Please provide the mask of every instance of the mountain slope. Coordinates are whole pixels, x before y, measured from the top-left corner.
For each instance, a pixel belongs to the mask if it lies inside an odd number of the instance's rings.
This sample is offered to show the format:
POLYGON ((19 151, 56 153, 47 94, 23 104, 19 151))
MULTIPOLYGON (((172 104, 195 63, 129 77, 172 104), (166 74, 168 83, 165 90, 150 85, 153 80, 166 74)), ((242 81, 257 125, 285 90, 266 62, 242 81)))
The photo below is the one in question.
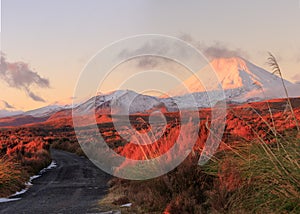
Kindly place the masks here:
POLYGON ((23 111, 17 110, 13 106, 9 104, 5 101, 0 99, 0 118, 3 117, 13 116, 18 115, 23 113, 23 111))
MULTIPOLYGON (((235 57, 231 58, 221 58, 215 59, 206 67, 198 72, 193 76, 184 81, 184 83, 175 90, 174 89, 175 95, 183 95, 183 85, 188 88, 191 93, 196 92, 206 92, 205 87, 198 80, 202 80, 213 89, 217 88, 215 79, 214 81, 211 77, 206 77, 207 73, 214 71, 217 76, 222 87, 225 92, 226 98, 234 101, 243 102, 252 99, 258 99, 280 98, 284 97, 283 91, 284 92, 281 80, 279 77, 263 69, 240 57, 235 57)), ((285 80, 286 86, 291 89, 291 95, 295 96, 296 86, 290 82, 285 80)))
POLYGON ((50 116, 54 113, 64 109, 66 108, 64 106, 54 105, 50 105, 48 106, 47 106, 33 110, 28 111, 23 114, 25 115, 29 115, 35 117, 45 117, 50 116))
MULTIPOLYGON (((95 111, 97 115, 110 114, 116 114, 123 115, 150 112, 158 109, 173 112, 182 109, 189 109, 193 107, 204 108, 212 107, 220 100, 225 98, 227 102, 243 103, 285 97, 281 79, 277 76, 253 64, 242 58, 236 57, 232 58, 222 58, 213 60, 209 65, 184 81, 184 83, 176 88, 170 93, 173 97, 161 98, 139 94, 133 91, 127 90, 120 90, 105 94, 99 94, 82 103, 73 106, 76 114, 79 116, 89 115, 95 111), (215 76, 207 75, 213 70, 218 78, 225 92, 215 90, 218 83, 215 76), (207 89, 199 82, 199 78, 206 83, 207 89), (186 90, 182 90, 185 85, 190 93, 186 95, 186 90)), ((14 116, 0 119, 0 126, 5 126, 5 124, 13 125, 23 125, 36 122, 54 121, 58 120, 62 123, 69 121, 71 124, 72 113, 72 105, 61 106, 59 105, 51 105, 42 108, 30 111, 14 116)), ((288 89, 290 97, 300 97, 300 84, 294 84, 285 80, 284 82, 288 89)))
POLYGON ((13 116, 18 115, 24 113, 21 111, 12 111, 4 109, 0 109, 0 118, 13 116))
POLYGON ((107 113, 126 114, 131 113, 145 112, 162 104, 158 98, 150 96, 139 94, 133 91, 127 90, 118 90, 120 91, 115 91, 108 94, 97 95, 97 96, 91 98, 87 101, 76 107, 75 110, 78 113, 85 113, 96 110, 99 113, 104 113, 109 114, 107 113))

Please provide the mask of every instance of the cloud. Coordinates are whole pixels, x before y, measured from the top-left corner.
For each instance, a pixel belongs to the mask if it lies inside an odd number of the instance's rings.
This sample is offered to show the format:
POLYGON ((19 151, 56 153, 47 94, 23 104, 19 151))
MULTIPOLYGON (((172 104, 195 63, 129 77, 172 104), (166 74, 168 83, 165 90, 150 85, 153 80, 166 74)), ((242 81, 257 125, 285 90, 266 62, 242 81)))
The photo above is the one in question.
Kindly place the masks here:
POLYGON ((58 100, 50 104, 53 105, 72 105, 73 101, 75 101, 77 98, 73 96, 69 97, 68 97, 64 99, 58 100))
POLYGON ((124 49, 119 53, 119 57, 121 58, 131 56, 136 56, 143 55, 150 52, 150 53, 154 52, 158 54, 159 55, 164 55, 168 52, 172 50, 172 47, 168 44, 163 41, 165 40, 160 40, 159 38, 157 39, 152 41, 148 41, 141 46, 140 48, 134 49, 124 49))
POLYGON ((36 86, 42 88, 49 88, 50 86, 49 80, 45 78, 42 78, 38 73, 33 71, 30 69, 28 64, 23 62, 7 62, 5 55, 1 52, 0 69, 0 79, 4 80, 8 85, 8 86, 22 90, 24 90, 28 96, 32 99, 36 101, 43 102, 45 102, 45 100, 37 95, 32 91, 30 90, 31 86, 36 86))
MULTIPOLYGON (((223 58, 240 57, 249 58, 249 55, 243 50, 239 48, 230 48, 226 45, 221 42, 215 42, 211 45, 208 45, 195 39, 189 34, 181 34, 178 38, 190 44, 196 48, 200 51, 210 60, 217 58, 223 58)), ((126 57, 139 56, 143 55, 146 53, 150 53, 155 52, 159 55, 163 56, 174 51, 174 47, 167 43, 162 40, 156 39, 158 40, 147 42, 138 49, 123 49, 119 54, 120 58, 126 57)), ((147 56, 143 56, 136 59, 138 67, 147 68, 155 67, 158 63, 156 57, 147 56)), ((177 47, 182 49, 178 51, 181 55, 181 57, 189 57, 188 52, 182 47, 177 47)))
POLYGON ((8 109, 15 109, 15 107, 11 105, 6 101, 4 100, 0 100, 1 104, 1 106, 0 104, 1 108, 8 109))
POLYGON ((5 101, 3 101, 5 108, 12 109, 16 108, 14 107, 7 102, 5 101))
POLYGON ((296 63, 300 63, 300 52, 298 52, 295 57, 295 61, 296 63))
POLYGON ((300 73, 299 73, 295 75, 291 78, 293 79, 295 83, 300 84, 300 73))
POLYGON ((246 56, 248 55, 241 50, 242 49, 231 50, 229 49, 224 45, 218 42, 217 42, 212 46, 206 47, 204 46, 203 50, 205 55, 209 58, 220 58, 224 57, 226 58, 235 57, 246 56))
POLYGON ((45 102, 45 100, 41 97, 37 95, 33 92, 25 88, 26 93, 29 97, 35 101, 40 102, 45 102))
MULTIPOLYGON (((157 38, 157 39, 149 41, 147 41, 138 48, 137 49, 131 48, 126 48, 121 51, 118 55, 119 58, 129 58, 129 59, 134 61, 135 62, 137 67, 147 69, 153 68, 165 61, 168 61, 168 59, 159 56, 166 56, 170 54, 174 54, 174 47, 172 46, 168 43, 166 43, 164 39, 161 39, 157 38), (152 54, 155 53, 154 55, 152 54)), ((180 52, 180 56, 187 57, 188 57, 183 47, 175 46, 182 49, 179 52, 177 49, 176 53, 180 52)))
POLYGON ((152 68, 156 66, 157 66, 158 62, 157 61, 154 57, 145 56, 141 58, 138 62, 138 67, 145 68, 150 68, 148 67, 152 68))
POLYGON ((235 49, 231 49, 221 42, 217 41, 212 44, 213 45, 208 45, 202 42, 195 40, 191 35, 187 34, 182 34, 179 38, 188 43, 189 43, 202 52, 205 56, 211 60, 215 58, 225 58, 238 57, 242 57, 249 58, 248 54, 243 50, 239 48, 235 49))

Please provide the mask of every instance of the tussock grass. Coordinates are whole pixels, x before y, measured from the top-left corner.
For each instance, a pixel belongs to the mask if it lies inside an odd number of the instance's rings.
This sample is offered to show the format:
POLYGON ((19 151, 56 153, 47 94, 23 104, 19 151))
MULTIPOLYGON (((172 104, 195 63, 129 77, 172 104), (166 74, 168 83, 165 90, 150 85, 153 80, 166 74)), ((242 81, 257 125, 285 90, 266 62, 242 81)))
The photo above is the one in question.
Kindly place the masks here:
POLYGON ((218 155, 222 155, 218 163, 212 162, 205 166, 208 174, 213 174, 218 178, 215 183, 215 188, 210 197, 209 201, 214 211, 219 212, 237 213, 241 211, 244 213, 300 213, 300 170, 299 166, 300 162, 300 140, 294 137, 289 137, 283 145, 283 147, 278 147, 274 144, 267 145, 259 143, 254 143, 244 144, 234 149, 240 154, 237 155, 230 151, 218 155))
MULTIPOLYGON (((270 134, 264 137, 262 137, 258 130, 246 121, 244 121, 253 133, 254 137, 248 142, 244 141, 236 145, 231 145, 230 149, 218 153, 215 158, 208 163, 204 168, 205 172, 216 177, 213 190, 208 195, 208 203, 210 204, 212 212, 223 213, 300 213, 300 142, 297 122, 295 128, 291 130, 287 130, 283 133, 276 130, 275 122, 269 104, 268 106, 270 114, 271 124, 249 105, 249 109, 256 114, 260 118, 270 134)), ((236 117, 243 118, 235 113, 233 109, 229 109, 236 117)))
POLYGON ((213 176, 207 175, 197 164, 199 156, 190 155, 181 165, 167 174, 160 177, 144 181, 133 181, 115 178, 110 183, 111 187, 107 196, 100 202, 100 206, 108 205, 113 209, 115 209, 122 204, 129 202, 131 202, 133 206, 124 211, 122 208, 122 213, 161 213, 207 213, 209 205, 205 203, 206 199, 205 193, 212 188, 213 176), (115 205, 113 206, 109 205, 109 203, 115 205))
POLYGON ((25 182, 29 179, 29 175, 22 169, 20 165, 11 160, 7 158, 0 158, 0 197, 5 197, 25 187, 25 182))
POLYGON ((41 130, 25 128, 14 128, 9 129, 2 129, 0 133, 0 197, 7 197, 13 193, 19 191, 25 187, 25 182, 27 182, 30 176, 36 174, 43 168, 47 166, 51 163, 51 159, 49 151, 49 145, 43 138, 44 132, 41 130))
POLYGON ((66 138, 62 138, 60 139, 55 141, 51 143, 51 148, 57 149, 74 153, 80 156, 85 156, 85 155, 82 149, 77 141, 71 141, 70 139, 66 138))
POLYGON ((298 132, 300 132, 300 128, 299 123, 297 119, 293 108, 291 103, 287 88, 286 89, 285 80, 284 81, 283 76, 279 65, 275 57, 272 53, 269 52, 268 64, 270 65, 273 71, 273 74, 278 74, 281 80, 283 88, 284 88, 285 95, 287 99, 288 105, 290 109, 292 117, 295 122, 297 129, 298 132))

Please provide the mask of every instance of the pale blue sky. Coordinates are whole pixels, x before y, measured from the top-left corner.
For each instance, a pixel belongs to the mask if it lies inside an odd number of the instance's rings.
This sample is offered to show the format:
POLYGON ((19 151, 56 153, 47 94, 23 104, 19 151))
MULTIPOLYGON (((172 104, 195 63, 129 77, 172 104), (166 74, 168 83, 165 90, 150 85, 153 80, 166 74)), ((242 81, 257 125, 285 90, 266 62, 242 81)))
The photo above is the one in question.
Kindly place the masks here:
MULTIPOLYGON (((76 81, 80 72, 89 59, 99 50, 110 43, 123 38, 138 34, 164 34, 177 37, 183 34, 189 34, 196 40, 209 46, 217 42, 224 44, 230 49, 240 49, 247 53, 244 57, 261 67, 268 68, 265 63, 267 56, 267 51, 273 52, 278 58, 287 79, 292 80, 295 75, 300 73, 300 15, 299 0, 260 0, 244 1, 232 0, 222 1, 212 0, 202 1, 196 0, 192 1, 156 0, 73 0, 2 0, 2 18, 1 49, 6 55, 7 61, 13 62, 21 60, 30 64, 32 69, 50 80, 51 89, 36 89, 37 93, 44 96, 48 103, 65 99, 72 96, 76 81)), ((6 90, 5 94, 1 93, 0 99, 5 100, 18 108, 25 110, 45 105, 45 103, 36 102, 28 98, 24 92, 14 88, 8 88, 6 84, 0 81, 0 90, 6 90)))

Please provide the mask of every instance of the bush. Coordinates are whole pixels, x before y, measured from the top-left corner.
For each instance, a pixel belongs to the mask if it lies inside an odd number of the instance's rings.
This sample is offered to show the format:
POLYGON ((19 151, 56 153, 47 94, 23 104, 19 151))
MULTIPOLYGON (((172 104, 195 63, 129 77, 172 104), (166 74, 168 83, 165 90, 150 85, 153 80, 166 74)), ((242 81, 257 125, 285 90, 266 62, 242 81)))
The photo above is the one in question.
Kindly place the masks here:
POLYGON ((27 172, 22 169, 20 165, 16 163, 12 160, 7 158, 0 158, 0 197, 4 197, 9 195, 25 187, 25 183, 29 178, 29 176, 27 172))
POLYGON ((211 194, 209 202, 214 210, 218 212, 226 211, 233 213, 241 211, 244 213, 259 213, 263 212, 270 213, 300 213, 300 155, 300 143, 299 139, 290 137, 283 141, 278 141, 279 147, 275 144, 247 144, 234 148, 237 153, 228 152, 223 156, 217 164, 209 163, 206 167, 209 172, 216 172, 215 189, 211 194))
POLYGON ((156 212, 160 213, 164 212, 168 213, 198 213, 207 211, 208 207, 205 203, 207 197, 206 196, 207 191, 211 189, 213 182, 213 176, 208 175, 197 165, 198 157, 190 155, 181 165, 166 175, 153 179, 145 181, 130 181, 122 179, 114 178, 110 183, 112 187, 109 194, 114 195, 119 195, 120 198, 115 198, 115 203, 119 203, 119 199, 126 199, 133 204, 132 210, 129 212, 148 213, 156 212))

